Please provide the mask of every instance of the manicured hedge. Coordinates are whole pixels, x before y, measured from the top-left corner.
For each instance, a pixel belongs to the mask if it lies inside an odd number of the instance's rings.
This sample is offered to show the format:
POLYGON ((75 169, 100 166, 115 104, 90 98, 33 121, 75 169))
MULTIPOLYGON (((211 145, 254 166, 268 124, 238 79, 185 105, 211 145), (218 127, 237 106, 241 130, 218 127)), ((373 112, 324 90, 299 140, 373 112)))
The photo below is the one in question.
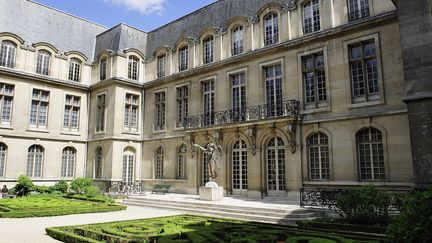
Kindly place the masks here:
POLYGON ((334 223, 320 222, 311 222, 307 221, 305 222, 300 222, 298 223, 299 227, 304 228, 322 229, 333 230, 342 231, 357 232, 361 232, 379 234, 385 234, 385 233, 387 229, 386 227, 374 226, 363 225, 345 224, 334 223))

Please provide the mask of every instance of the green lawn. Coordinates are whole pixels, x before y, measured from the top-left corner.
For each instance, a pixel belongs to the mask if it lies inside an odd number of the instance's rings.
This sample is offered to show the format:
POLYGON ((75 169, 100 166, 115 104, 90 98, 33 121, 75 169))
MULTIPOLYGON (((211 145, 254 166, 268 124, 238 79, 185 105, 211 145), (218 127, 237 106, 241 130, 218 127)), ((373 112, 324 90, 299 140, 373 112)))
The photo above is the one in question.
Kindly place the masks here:
POLYGON ((368 238, 364 236, 342 235, 304 230, 300 230, 293 227, 256 223, 216 218, 186 215, 177 216, 138 220, 86 225, 46 228, 47 234, 58 240, 65 242, 157 242, 165 243, 212 242, 306 242, 314 243, 355 242, 378 242, 380 239, 368 238))
POLYGON ((52 216, 74 214, 88 213, 105 212, 123 210, 127 207, 113 203, 99 202, 84 200, 65 198, 59 195, 33 195, 29 196, 12 199, 0 199, 0 218, 12 218, 35 217, 52 216))

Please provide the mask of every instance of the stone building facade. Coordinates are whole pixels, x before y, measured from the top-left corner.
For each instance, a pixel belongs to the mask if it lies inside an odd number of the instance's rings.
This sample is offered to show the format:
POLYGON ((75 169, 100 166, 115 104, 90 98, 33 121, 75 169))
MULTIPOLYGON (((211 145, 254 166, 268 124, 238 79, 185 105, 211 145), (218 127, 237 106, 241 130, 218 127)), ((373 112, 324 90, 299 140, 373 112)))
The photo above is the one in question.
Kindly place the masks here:
POLYGON ((0 183, 14 183, 19 175, 27 174, 40 183, 51 183, 63 178, 91 177, 106 188, 113 182, 142 183, 147 189, 156 184, 171 184, 173 192, 196 194, 208 178, 204 163, 208 158, 192 144, 204 146, 211 141, 223 147, 221 164, 217 168, 217 182, 225 188, 226 195, 269 196, 284 196, 303 187, 343 187, 374 184, 391 189, 409 189, 414 183, 409 120, 407 106, 402 100, 406 94, 398 14, 392 0, 220 0, 148 33, 122 23, 110 29, 27 0, 14 1, 0 0, 0 40, 1 44, 0 75, 1 122, 0 129, 0 183))

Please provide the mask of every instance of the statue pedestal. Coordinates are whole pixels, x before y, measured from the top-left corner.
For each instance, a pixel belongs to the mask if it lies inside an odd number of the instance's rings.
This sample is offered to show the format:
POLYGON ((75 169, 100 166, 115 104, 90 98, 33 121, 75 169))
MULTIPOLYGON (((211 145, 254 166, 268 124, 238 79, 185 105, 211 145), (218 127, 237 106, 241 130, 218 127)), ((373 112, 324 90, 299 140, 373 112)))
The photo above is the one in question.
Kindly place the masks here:
POLYGON ((210 182, 205 185, 207 186, 201 186, 199 189, 199 196, 200 200, 211 201, 218 201, 223 200, 223 187, 218 186, 217 183, 213 182, 210 182))

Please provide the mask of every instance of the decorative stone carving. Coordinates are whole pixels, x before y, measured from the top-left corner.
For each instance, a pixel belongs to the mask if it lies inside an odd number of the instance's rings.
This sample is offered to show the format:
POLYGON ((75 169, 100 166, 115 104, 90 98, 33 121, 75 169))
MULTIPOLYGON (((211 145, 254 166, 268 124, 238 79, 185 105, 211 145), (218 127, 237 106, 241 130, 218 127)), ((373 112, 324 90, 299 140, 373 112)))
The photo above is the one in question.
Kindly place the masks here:
POLYGON ((289 139, 290 143, 291 151, 293 154, 296 152, 297 145, 296 142, 296 138, 297 122, 295 119, 294 121, 290 122, 286 125, 285 130, 288 134, 289 135, 289 139))
POLYGON ((252 17, 248 17, 247 20, 247 24, 249 25, 258 23, 260 20, 258 16, 250 16, 252 17))
POLYGON ((250 127, 252 128, 247 129, 245 132, 246 135, 251 138, 252 148, 252 154, 255 155, 256 153, 256 128, 254 127, 250 127))
POLYGON ((282 10, 286 12, 288 11, 292 11, 296 9, 297 9, 297 0, 291 0, 287 3, 282 5, 282 10))

